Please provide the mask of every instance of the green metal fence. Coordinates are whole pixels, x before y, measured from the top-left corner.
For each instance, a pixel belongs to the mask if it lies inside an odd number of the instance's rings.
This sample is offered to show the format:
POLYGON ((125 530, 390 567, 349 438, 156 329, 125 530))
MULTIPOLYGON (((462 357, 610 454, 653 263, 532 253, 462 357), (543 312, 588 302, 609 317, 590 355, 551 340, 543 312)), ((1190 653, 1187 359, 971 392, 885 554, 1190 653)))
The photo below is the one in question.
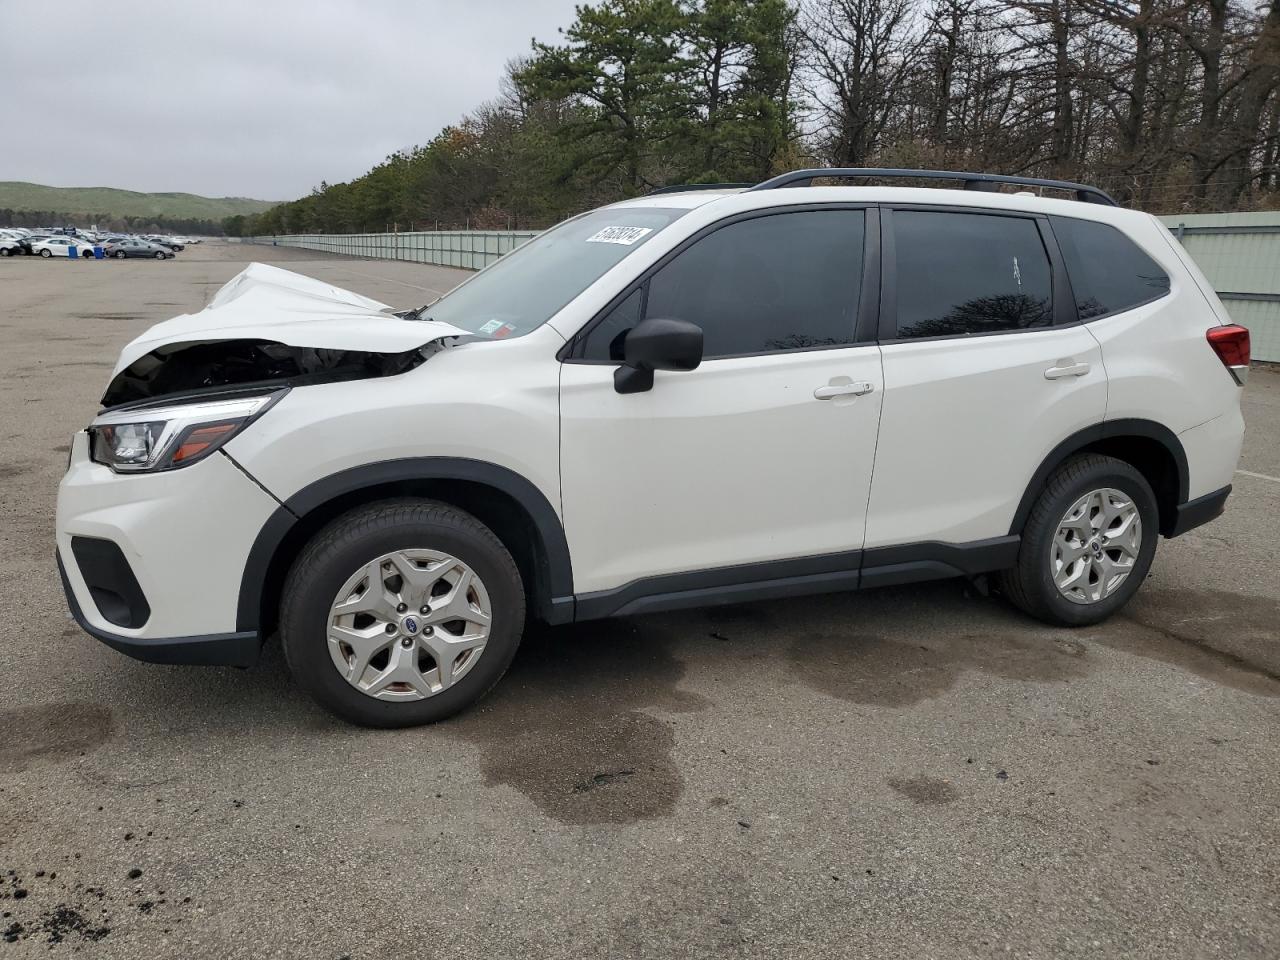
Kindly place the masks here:
POLYGON ((480 269, 537 235, 538 231, 440 231, 436 232, 379 233, 338 235, 296 235, 272 237, 254 237, 250 242, 294 247, 336 254, 384 259, 393 259, 470 269, 480 269))
POLYGON ((1185 247, 1217 292, 1234 321, 1250 328, 1253 359, 1280 363, 1280 212, 1165 216, 1160 218, 1185 247))

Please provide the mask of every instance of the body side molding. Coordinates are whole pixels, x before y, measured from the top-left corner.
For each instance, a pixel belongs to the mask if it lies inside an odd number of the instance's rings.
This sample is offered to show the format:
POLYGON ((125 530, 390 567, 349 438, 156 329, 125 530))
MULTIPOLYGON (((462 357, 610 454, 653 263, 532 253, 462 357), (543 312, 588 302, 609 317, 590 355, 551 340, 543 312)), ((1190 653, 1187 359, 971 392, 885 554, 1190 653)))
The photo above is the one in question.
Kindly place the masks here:
POLYGON ((616 589, 583 594, 577 597, 577 621, 816 594, 950 577, 972 576, 1015 565, 1021 537, 1013 535, 961 544, 934 541, 763 562, 645 578, 616 589))

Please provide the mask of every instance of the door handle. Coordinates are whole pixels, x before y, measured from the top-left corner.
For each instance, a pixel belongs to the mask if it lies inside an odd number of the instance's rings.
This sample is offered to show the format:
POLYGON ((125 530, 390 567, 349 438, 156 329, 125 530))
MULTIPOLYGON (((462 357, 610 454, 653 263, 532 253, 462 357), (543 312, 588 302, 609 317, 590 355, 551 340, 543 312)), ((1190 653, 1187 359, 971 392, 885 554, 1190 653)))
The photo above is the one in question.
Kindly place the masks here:
POLYGON ((1086 362, 1078 362, 1071 358, 1056 361, 1055 365, 1045 370, 1044 375, 1046 379, 1051 380, 1082 376, 1090 372, 1090 364, 1086 362))
POLYGON ((850 381, 846 378, 834 378, 832 382, 814 389, 813 396, 819 400, 829 400, 839 396, 861 396, 873 391, 874 387, 870 382, 860 381, 856 382, 850 381))

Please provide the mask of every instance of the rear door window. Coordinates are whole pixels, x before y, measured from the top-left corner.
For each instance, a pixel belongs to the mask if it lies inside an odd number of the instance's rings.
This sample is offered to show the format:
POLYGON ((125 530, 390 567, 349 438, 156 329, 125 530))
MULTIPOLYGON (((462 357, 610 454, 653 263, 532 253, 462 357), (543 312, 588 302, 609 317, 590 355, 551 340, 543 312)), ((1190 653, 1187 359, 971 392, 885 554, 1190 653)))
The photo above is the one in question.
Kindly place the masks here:
POLYGON ((1087 320, 1127 310, 1164 296, 1170 289, 1170 277, 1157 263, 1119 230, 1107 224, 1066 217, 1050 217, 1053 230, 1066 265, 1079 318, 1087 320))
POLYGON ((1004 332, 1049 326, 1053 323, 1051 265, 1034 218, 897 209, 892 214, 896 269, 897 319, 896 338, 903 339, 958 336, 1004 332))

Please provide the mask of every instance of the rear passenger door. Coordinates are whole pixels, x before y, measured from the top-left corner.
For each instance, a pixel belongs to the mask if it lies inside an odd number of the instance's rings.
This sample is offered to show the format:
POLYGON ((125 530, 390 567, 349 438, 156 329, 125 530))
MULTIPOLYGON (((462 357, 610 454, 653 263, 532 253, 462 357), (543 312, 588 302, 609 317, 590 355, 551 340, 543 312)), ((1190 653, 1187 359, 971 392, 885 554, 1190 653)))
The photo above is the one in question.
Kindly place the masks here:
MULTIPOLYGON (((1104 420, 1108 386, 1097 341, 1079 321, 1061 257, 1047 217, 975 209, 904 207, 884 210, 884 295, 880 329, 885 385, 880 434, 868 512, 866 548, 934 541, 963 544, 1007 535, 1020 500, 1033 473, 1053 447, 1074 432, 1104 420)), ((876 565, 875 553, 867 553, 866 566, 876 565)))
POLYGON ((877 280, 863 281, 864 265, 877 252, 874 210, 830 208, 762 211, 710 226, 625 288, 570 344, 561 375, 561 464, 564 518, 578 595, 614 590, 628 584, 649 594, 858 570, 881 394, 880 357, 872 332, 859 343, 859 313, 874 319, 877 280), (645 317, 675 318, 698 324, 704 332, 704 359, 693 372, 657 372, 651 391, 619 395, 613 381, 626 332, 645 317), (648 586, 634 582, 693 571, 700 576, 648 586))

